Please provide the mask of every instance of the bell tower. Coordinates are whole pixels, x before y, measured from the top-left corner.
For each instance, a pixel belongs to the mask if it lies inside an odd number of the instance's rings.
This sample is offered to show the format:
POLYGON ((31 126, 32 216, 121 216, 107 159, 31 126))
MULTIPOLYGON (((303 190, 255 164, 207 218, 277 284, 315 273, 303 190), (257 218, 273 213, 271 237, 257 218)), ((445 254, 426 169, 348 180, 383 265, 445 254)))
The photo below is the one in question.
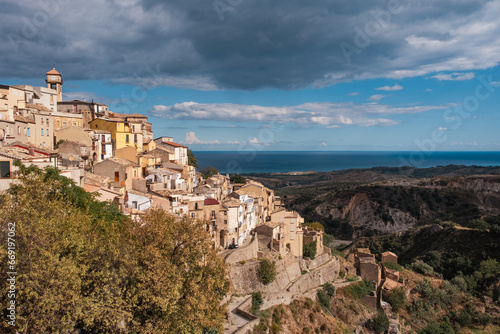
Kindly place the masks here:
POLYGON ((57 91, 57 100, 58 102, 62 101, 62 83, 63 85, 62 75, 57 71, 56 71, 54 67, 52 70, 46 73, 46 78, 47 88, 54 89, 57 91))

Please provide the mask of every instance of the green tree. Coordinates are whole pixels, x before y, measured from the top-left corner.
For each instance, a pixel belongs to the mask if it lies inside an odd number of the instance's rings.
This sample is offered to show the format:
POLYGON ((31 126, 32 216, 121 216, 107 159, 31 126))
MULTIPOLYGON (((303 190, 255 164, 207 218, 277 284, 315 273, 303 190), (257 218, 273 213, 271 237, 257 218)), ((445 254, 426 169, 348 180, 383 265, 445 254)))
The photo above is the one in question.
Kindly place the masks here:
POLYGON ((270 260, 266 259, 262 259, 259 266, 258 275, 261 282, 265 285, 267 285, 271 283, 275 280, 276 276, 276 266, 274 260, 272 263, 270 260))
POLYGON ((469 229, 470 228, 481 230, 486 230, 490 228, 490 226, 486 221, 479 219, 475 219, 471 221, 470 221, 468 225, 469 229))
POLYGON ((317 252, 317 243, 315 240, 314 242, 308 243, 303 245, 303 256, 306 257, 310 258, 312 260, 314 259, 317 252))
POLYGON ((385 311, 379 310, 375 316, 367 322, 367 327, 377 333, 385 333, 389 328, 389 320, 384 312, 385 311))
POLYGON ((242 175, 238 174, 234 174, 230 176, 230 180, 233 184, 236 183, 244 184, 245 183, 245 179, 242 175))
POLYGON ((261 306, 263 302, 263 300, 261 292, 259 291, 260 292, 256 292, 252 293, 252 305, 250 309, 250 312, 255 315, 259 311, 261 306))
POLYGON ((391 306, 394 311, 396 312, 405 306, 406 300, 406 295, 405 291, 403 287, 400 287, 387 292, 388 293, 384 293, 384 300, 388 302, 391 306))
MULTIPOLYGON (((16 281, 17 295, 16 329, 25 333, 65 332, 79 330, 91 333, 140 332, 198 333, 207 328, 222 330, 225 310, 219 305, 228 288, 225 263, 217 255, 203 224, 186 219, 178 219, 160 210, 153 210, 146 214, 140 225, 116 212, 106 213, 115 207, 107 203, 102 203, 51 168, 43 170, 33 166, 29 167, 20 166, 18 180, 7 193, 0 195, 0 230, 5 241, 10 227, 15 225, 16 265, 17 277, 16 281)), ((6 247, 0 247, 0 261, 7 262, 8 254, 6 247)), ((0 301, 4 306, 8 303, 8 294, 1 294, 0 301)), ((8 331, 6 323, 2 321, 0 332, 8 331)), ((6 270, 0 273, 0 279, 6 281, 6 270)))
POLYGON ((200 170, 201 173, 203 178, 207 179, 208 178, 219 173, 219 171, 216 167, 210 166, 208 166, 200 170))
POLYGON ((149 210, 141 220, 142 225, 135 225, 132 233, 134 237, 134 249, 140 254, 134 287, 135 291, 133 298, 133 320, 132 329, 141 332, 183 333, 199 333, 205 328, 217 328, 219 332, 223 331, 222 325, 225 315, 225 309, 219 306, 227 290, 226 266, 223 260, 217 256, 217 252, 204 228, 205 223, 184 219, 178 219, 162 210, 149 210))
POLYGON ((431 266, 420 260, 418 260, 411 264, 411 269, 415 271, 416 272, 426 275, 431 275, 434 273, 434 269, 431 266))
POLYGON ((192 151, 193 150, 187 149, 188 165, 195 167, 198 167, 198 163, 197 159, 192 151))

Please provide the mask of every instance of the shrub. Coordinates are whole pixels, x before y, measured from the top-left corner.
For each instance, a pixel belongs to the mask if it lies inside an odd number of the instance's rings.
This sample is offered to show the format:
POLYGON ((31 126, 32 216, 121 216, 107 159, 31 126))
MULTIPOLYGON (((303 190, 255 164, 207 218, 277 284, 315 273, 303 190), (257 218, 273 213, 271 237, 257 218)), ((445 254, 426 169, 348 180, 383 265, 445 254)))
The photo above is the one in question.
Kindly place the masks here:
POLYGON ((477 319, 477 322, 483 326, 483 329, 492 322, 492 319, 490 315, 483 313, 479 315, 477 319))
POLYGON ((367 279, 363 279, 363 280, 357 283, 353 284, 349 286, 344 289, 344 293, 354 299, 361 299, 365 296, 369 296, 374 289, 374 288, 373 284, 369 281, 367 279))
POLYGON ((265 285, 267 285, 271 283, 275 280, 276 276, 276 268, 274 260, 273 262, 272 262, 267 259, 262 259, 258 272, 258 275, 261 282, 265 285))
POLYGON ((322 289, 320 290, 318 290, 317 295, 319 303, 326 308, 330 309, 330 298, 326 292, 322 289))
POLYGON ((403 267, 399 264, 392 262, 384 262, 383 264, 386 268, 394 270, 401 271, 403 270, 403 267))
POLYGON ((256 292, 252 293, 252 305, 249 312, 255 315, 257 313, 261 306, 263 302, 263 300, 261 292, 259 291, 260 292, 256 292))
POLYGON ((384 295, 384 300, 388 302, 391 306, 394 311, 396 312, 404 306, 406 302, 406 296, 405 291, 403 287, 402 287, 391 290, 384 295))
POLYGON ((456 320, 460 325, 462 327, 466 327, 472 324, 472 318, 470 314, 465 310, 462 310, 456 320))
POLYGON ((490 228, 490 226, 486 221, 479 219, 474 219, 468 223, 468 227, 471 228, 481 230, 486 230, 490 228))
POLYGON ((467 287, 468 287, 467 283, 463 276, 455 276, 450 282, 462 291, 467 291, 467 287))
POLYGON ((366 326, 377 333, 385 333, 389 328, 389 320, 385 314, 382 310, 379 310, 374 318, 368 320, 366 326))
POLYGON ((322 285, 323 289, 327 294, 329 297, 333 297, 335 294, 335 287, 329 283, 328 282, 322 285))
POLYGON ((420 260, 418 260, 413 263, 412 262, 411 268, 416 272, 426 275, 431 275, 434 273, 434 269, 431 266, 420 260))
POLYGON ((314 259, 317 251, 317 242, 315 241, 307 244, 304 244, 303 249, 303 256, 306 257, 310 258, 312 260, 314 259))

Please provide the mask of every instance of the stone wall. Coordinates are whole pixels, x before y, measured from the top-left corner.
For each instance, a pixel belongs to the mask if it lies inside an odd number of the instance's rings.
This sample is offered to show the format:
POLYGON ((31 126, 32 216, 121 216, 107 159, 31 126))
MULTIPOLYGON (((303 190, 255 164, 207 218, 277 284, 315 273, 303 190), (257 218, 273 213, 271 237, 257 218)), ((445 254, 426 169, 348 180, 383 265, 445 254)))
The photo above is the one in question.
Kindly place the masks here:
POLYGON ((331 251, 330 249, 325 247, 323 252, 320 256, 316 256, 314 260, 305 259, 301 259, 300 261, 300 265, 302 270, 311 270, 316 268, 329 261, 331 257, 331 251))
POLYGON ((256 232, 252 237, 250 244, 239 248, 233 251, 225 258, 225 262, 229 264, 234 264, 243 261, 248 261, 252 259, 256 259, 258 256, 257 251, 258 253, 258 236, 256 232))

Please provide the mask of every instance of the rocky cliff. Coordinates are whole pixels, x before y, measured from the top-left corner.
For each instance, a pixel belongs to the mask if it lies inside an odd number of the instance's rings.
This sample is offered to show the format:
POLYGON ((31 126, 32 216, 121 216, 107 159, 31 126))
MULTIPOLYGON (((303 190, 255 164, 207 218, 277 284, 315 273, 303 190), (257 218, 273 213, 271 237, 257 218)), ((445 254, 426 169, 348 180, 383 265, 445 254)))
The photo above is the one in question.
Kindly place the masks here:
POLYGON ((351 189, 331 190, 324 192, 301 194, 294 196, 287 196, 285 204, 303 215, 307 221, 319 221, 325 225, 327 232, 339 237, 351 238, 366 235, 403 232, 414 226, 432 223, 439 221, 452 221, 466 226, 471 220, 500 214, 500 177, 495 175, 489 176, 464 176, 393 180, 353 186, 351 189))

